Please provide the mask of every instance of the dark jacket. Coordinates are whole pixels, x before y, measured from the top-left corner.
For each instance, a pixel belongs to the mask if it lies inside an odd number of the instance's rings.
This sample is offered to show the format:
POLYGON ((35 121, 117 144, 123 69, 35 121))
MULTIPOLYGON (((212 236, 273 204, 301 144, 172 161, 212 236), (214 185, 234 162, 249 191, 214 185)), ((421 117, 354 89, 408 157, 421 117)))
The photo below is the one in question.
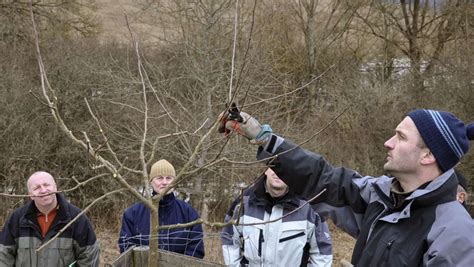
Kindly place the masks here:
MULTIPOLYGON (((118 241, 121 253, 131 246, 138 245, 148 246, 150 234, 150 210, 142 203, 137 203, 126 209, 123 215, 120 236, 118 241)), ((204 258, 203 228, 201 224, 197 224, 188 228, 166 229, 159 231, 159 248, 170 251, 200 258, 204 258)), ((187 223, 198 219, 199 215, 190 205, 181 200, 175 198, 174 193, 169 193, 160 200, 159 207, 159 225, 172 225, 180 223, 187 223)))
POLYGON ((471 266, 474 261, 474 223, 461 204, 455 200, 457 184, 453 170, 449 170, 429 183, 416 190, 407 196, 402 206, 396 207, 397 196, 392 189, 392 183, 397 182, 391 177, 383 176, 378 178, 362 176, 353 170, 345 168, 335 168, 325 161, 321 156, 300 148, 280 137, 274 135, 265 148, 260 147, 256 158, 261 159, 285 151, 272 163, 274 172, 286 182, 294 193, 310 199, 324 188, 328 191, 323 194, 319 201, 324 204, 344 229, 351 229, 350 233, 357 237, 352 259, 353 264, 359 266, 471 266))
POLYGON ((226 215, 225 221, 238 218, 239 225, 232 225, 225 227, 222 233, 223 253, 225 263, 230 266, 286 266, 331 266, 332 260, 332 245, 327 224, 321 222, 320 218, 307 203, 290 192, 281 198, 275 199, 265 192, 265 180, 263 175, 254 186, 246 190, 243 195, 243 201, 239 197, 234 201, 226 215), (274 222, 263 224, 264 221, 274 221, 274 222), (243 203, 243 209, 239 207, 243 203), (253 224, 251 225, 240 225, 241 224, 253 224))
POLYGON ((5 225, 0 235, 0 266, 67 266, 76 261, 76 266, 99 266, 99 245, 96 239, 95 233, 89 220, 85 215, 82 215, 56 239, 46 247, 37 253, 35 250, 53 237, 67 224, 82 211, 68 202, 67 202, 61 194, 56 194, 59 207, 57 214, 52 224, 45 237, 43 239, 37 219, 38 211, 33 201, 26 205, 15 210, 5 225))

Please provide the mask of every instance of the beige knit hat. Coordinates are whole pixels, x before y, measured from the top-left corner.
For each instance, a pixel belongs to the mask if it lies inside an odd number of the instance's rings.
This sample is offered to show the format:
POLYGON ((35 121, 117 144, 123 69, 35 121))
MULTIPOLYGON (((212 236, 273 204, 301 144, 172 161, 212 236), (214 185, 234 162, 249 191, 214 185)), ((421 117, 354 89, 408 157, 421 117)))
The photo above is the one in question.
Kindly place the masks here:
POLYGON ((169 176, 176 177, 175 169, 174 169, 173 165, 166 160, 165 159, 161 159, 152 165, 149 177, 150 177, 150 181, 154 178, 158 176, 169 176))

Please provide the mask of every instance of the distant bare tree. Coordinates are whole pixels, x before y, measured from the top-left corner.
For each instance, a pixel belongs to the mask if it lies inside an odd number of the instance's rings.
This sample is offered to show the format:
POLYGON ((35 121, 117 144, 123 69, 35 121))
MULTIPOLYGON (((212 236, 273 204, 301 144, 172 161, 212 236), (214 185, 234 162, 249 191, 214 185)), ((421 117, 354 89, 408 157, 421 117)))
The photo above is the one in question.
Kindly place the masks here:
MULTIPOLYGON (((79 1, 54 0, 50 1, 34 1, 33 5, 33 11, 37 17, 39 27, 46 33, 52 33, 57 36, 69 37, 77 35, 88 36, 97 34, 98 30, 98 25, 93 15, 94 5, 90 4, 85 5, 79 1)), ((29 13, 29 1, 24 1, 5 0, 0 3, 0 32, 2 42, 23 42, 31 40, 29 13)))
POLYGON ((441 56, 449 42, 461 37, 460 33, 465 32, 470 22, 466 19, 466 12, 472 8, 470 2, 465 0, 443 1, 400 0, 395 3, 390 1, 372 1, 363 9, 356 7, 358 17, 366 26, 370 34, 381 39, 384 44, 384 72, 383 79, 385 80, 390 76, 393 66, 394 48, 410 60, 410 67, 413 78, 415 98, 420 101, 424 92, 425 80, 434 74, 435 66, 441 66, 441 56))

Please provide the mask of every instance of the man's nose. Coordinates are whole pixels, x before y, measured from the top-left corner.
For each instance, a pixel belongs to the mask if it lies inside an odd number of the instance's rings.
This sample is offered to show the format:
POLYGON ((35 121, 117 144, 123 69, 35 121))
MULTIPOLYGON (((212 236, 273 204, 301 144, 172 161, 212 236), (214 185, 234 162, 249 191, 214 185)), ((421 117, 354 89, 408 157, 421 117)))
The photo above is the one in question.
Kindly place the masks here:
POLYGON ((396 136, 392 136, 391 138, 387 140, 384 144, 384 148, 385 147, 388 149, 392 149, 393 147, 393 138, 396 136))
POLYGON ((46 187, 40 187, 39 193, 42 194, 48 193, 48 191, 46 187))

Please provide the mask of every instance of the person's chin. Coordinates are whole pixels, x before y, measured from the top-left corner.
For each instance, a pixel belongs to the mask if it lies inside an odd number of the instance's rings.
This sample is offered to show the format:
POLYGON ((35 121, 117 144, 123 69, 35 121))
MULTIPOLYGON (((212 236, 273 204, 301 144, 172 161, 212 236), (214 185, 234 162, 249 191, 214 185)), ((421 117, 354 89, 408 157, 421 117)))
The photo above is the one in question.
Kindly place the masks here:
POLYGON ((42 203, 45 203, 50 202, 50 198, 47 196, 43 196, 41 197, 37 197, 36 200, 42 203))
POLYGON ((52 202, 52 201, 41 199, 37 201, 37 205, 43 206, 47 206, 53 203, 52 202))

